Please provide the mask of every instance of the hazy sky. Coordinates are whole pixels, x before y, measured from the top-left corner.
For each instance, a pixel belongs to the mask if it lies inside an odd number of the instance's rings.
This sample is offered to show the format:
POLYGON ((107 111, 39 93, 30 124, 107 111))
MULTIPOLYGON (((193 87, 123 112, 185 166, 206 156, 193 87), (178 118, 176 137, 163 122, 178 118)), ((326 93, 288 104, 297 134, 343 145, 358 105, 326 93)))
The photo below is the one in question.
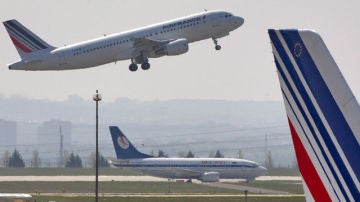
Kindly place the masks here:
POLYGON ((202 99, 247 100, 281 100, 281 96, 269 39, 267 33, 267 28, 306 28, 318 31, 322 36, 358 100, 360 96, 360 11, 360 0, 346 1, 324 1, 304 0, 300 1, 278 0, 268 1, 216 0, 185 0, 179 1, 161 0, 143 1, 123 0, 119 1, 111 0, 101 1, 87 0, 65 1, 41 1, 37 0, 27 1, 6 0, 1 2, 0 13, 1 21, 15 18, 52 45, 61 46, 97 37, 167 20, 202 11, 204 9, 226 10, 245 18, 245 24, 225 38, 220 39, 222 51, 215 51, 212 40, 207 40, 190 44, 190 51, 183 55, 150 59, 151 66, 150 70, 133 72, 128 71, 129 60, 87 69, 56 72, 39 72, 9 71, 6 65, 19 59, 18 53, 9 38, 3 25, 0 29, 0 95, 5 96, 19 95, 30 98, 58 100, 66 100, 69 95, 76 94, 90 100, 95 90, 99 89, 106 101, 112 101, 122 96, 139 100, 202 99))

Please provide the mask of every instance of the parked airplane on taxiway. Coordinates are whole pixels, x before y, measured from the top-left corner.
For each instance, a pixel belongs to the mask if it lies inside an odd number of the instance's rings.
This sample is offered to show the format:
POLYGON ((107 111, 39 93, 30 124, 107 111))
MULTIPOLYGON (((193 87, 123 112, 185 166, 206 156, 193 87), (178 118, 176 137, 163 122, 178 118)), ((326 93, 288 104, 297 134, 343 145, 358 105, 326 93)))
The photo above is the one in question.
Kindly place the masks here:
POLYGON ((224 158, 164 158, 154 157, 150 155, 139 152, 120 130, 117 126, 111 126, 109 127, 113 142, 117 158, 118 159, 110 160, 113 165, 121 168, 125 168, 139 171, 145 174, 160 177, 172 179, 178 178, 183 179, 197 179, 203 182, 217 182, 221 179, 244 179, 248 181, 252 181, 257 177, 267 173, 267 169, 255 162, 246 159, 224 158))

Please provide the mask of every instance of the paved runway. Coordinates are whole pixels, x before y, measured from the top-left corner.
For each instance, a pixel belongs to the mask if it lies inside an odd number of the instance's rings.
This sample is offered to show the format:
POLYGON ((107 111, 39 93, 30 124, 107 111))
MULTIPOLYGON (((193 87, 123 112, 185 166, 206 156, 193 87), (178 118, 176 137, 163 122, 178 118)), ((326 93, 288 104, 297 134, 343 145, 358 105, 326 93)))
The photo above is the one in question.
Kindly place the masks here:
MULTIPOLYGON (((139 194, 114 193, 100 193, 101 197, 125 197, 123 198, 132 197, 161 197, 159 198, 166 197, 182 198, 189 197, 225 197, 223 198, 230 197, 242 197, 245 195, 243 194, 191 194, 174 194, 170 193, 164 194, 155 193, 139 194)), ((94 193, 43 193, 40 195, 45 196, 54 196, 73 197, 77 197, 86 196, 90 197, 94 196, 94 193)), ((286 194, 282 195, 276 195, 276 197, 302 197, 305 195, 299 194, 286 194)), ((268 194, 250 194, 252 195, 248 195, 248 197, 274 197, 274 195, 268 194)))

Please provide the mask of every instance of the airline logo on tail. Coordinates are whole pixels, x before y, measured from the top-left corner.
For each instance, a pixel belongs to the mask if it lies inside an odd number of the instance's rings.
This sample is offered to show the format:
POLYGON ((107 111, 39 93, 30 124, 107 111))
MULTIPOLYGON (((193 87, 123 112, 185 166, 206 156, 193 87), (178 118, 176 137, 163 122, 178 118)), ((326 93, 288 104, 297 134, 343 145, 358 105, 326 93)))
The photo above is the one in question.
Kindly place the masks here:
POLYGON ((122 136, 119 136, 118 138, 118 142, 119 146, 123 149, 128 149, 129 147, 129 143, 126 137, 122 136))
POLYGON ((304 181, 304 187, 307 200, 324 201, 360 201, 360 127, 360 107, 323 41, 317 33, 310 31, 286 30, 269 30, 269 34, 272 44, 273 52, 285 105, 294 146, 300 171, 304 181))
POLYGON ((25 27, 22 24, 15 20, 4 21, 4 25, 13 43, 17 49, 21 57, 25 56, 27 54, 52 47, 37 36, 25 27))
POLYGON ((117 126, 109 126, 109 128, 113 143, 116 154, 118 159, 134 159, 147 158, 154 157, 149 155, 139 152, 134 146, 126 137, 117 126))

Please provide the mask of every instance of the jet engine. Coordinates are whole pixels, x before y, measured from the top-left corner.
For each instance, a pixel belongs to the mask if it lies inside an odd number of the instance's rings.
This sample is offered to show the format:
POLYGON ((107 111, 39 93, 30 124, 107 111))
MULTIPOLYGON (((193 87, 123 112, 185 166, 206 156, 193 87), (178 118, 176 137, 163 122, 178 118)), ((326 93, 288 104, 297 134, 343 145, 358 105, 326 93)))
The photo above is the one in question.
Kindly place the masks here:
POLYGON ((221 175, 217 172, 207 172, 203 174, 202 175, 200 179, 202 182, 219 182, 220 176, 221 175))
POLYGON ((184 39, 178 39, 174 41, 170 42, 159 49, 160 50, 155 51, 155 54, 158 55, 164 55, 173 56, 183 54, 187 52, 188 52, 189 48, 188 46, 188 42, 187 40, 183 38, 184 39))

